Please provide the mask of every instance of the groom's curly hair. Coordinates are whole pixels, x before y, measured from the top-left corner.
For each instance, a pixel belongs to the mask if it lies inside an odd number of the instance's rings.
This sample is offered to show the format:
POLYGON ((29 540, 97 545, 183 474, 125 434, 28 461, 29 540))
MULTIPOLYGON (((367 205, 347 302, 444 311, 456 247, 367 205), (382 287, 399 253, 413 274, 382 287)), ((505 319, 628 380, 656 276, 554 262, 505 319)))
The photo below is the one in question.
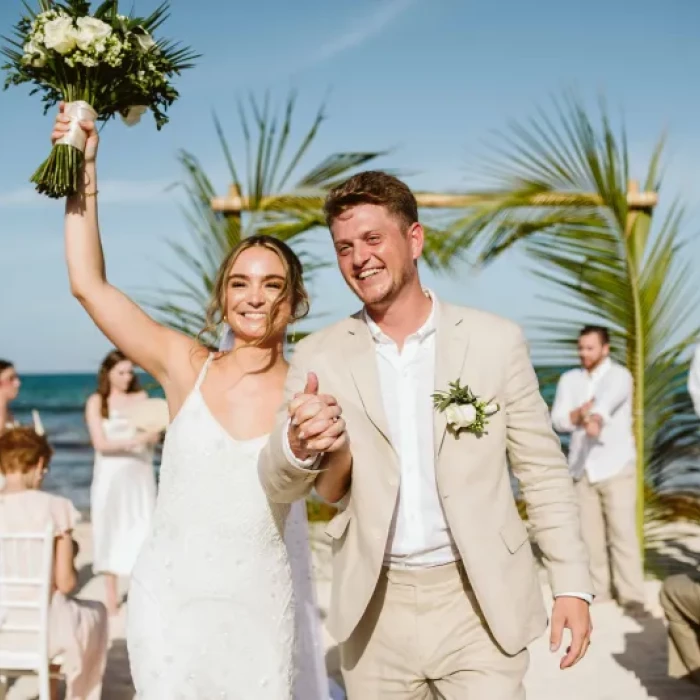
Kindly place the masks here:
POLYGON ((415 196, 407 185, 393 175, 380 171, 365 171, 357 174, 329 191, 324 206, 325 221, 330 228, 335 219, 352 207, 363 204, 372 204, 385 207, 389 212, 399 219, 406 229, 418 221, 418 208, 415 196))

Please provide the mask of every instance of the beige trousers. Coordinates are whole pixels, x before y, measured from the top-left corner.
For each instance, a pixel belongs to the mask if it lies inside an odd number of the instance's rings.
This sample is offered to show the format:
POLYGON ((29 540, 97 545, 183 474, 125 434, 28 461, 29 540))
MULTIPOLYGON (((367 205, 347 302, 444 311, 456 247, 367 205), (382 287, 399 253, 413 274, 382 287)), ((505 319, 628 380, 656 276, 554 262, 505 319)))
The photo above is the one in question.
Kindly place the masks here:
POLYGON ((384 569, 366 612, 348 641, 341 646, 342 669, 349 700, 426 700, 433 698, 449 700, 524 700, 525 694, 522 683, 528 664, 529 655, 526 649, 514 656, 506 655, 491 637, 460 563, 415 570, 384 569))
POLYGON ((611 598, 611 576, 619 603, 644 602, 644 582, 643 567, 639 542, 636 530, 636 478, 634 467, 629 467, 615 477, 591 484, 586 474, 575 484, 580 508, 582 535, 589 553, 591 574, 595 594, 599 601, 611 598))
POLYGON ((669 647, 669 675, 678 678, 686 678, 700 685, 700 574, 693 577, 681 574, 667 578, 663 583, 660 595, 660 601, 668 621, 669 647))

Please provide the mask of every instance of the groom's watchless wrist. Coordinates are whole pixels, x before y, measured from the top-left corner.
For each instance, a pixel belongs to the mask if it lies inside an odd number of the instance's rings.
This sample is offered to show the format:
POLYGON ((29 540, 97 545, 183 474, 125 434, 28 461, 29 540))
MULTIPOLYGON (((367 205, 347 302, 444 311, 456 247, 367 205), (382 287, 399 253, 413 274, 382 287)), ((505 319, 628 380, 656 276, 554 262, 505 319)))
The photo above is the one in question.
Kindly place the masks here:
POLYGON ((573 597, 581 599, 585 601, 590 604, 592 604, 594 596, 588 593, 574 592, 563 592, 565 593, 560 593, 554 596, 555 598, 564 597, 573 597))

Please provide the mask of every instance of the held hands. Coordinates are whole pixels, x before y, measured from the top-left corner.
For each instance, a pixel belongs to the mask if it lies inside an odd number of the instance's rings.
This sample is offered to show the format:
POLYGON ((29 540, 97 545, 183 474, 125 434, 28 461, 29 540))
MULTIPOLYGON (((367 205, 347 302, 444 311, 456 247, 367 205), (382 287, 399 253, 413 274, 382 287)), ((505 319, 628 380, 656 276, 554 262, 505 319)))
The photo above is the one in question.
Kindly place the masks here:
MULTIPOLYGON (((87 139, 84 156, 84 163, 94 163, 95 161, 99 142, 99 136, 94 122, 90 121, 80 121, 80 126, 86 135, 87 139)), ((65 115, 65 103, 61 102, 59 105, 59 112, 56 118, 51 136, 52 146, 69 132, 72 119, 65 115)))
POLYGON ((592 628, 588 601, 572 596, 560 596, 555 599, 552 615, 550 641, 550 650, 554 652, 558 651, 561 645, 564 629, 568 628, 571 633, 571 641, 566 653, 560 661, 560 669, 570 668, 580 661, 586 653, 590 644, 592 628))
POLYGON ((288 436, 290 446, 296 457, 303 460, 328 452, 339 452, 348 448, 348 441, 345 422, 341 416, 342 410, 334 397, 319 393, 318 377, 313 373, 308 373, 306 384, 303 391, 295 395, 288 408, 290 417, 288 436))

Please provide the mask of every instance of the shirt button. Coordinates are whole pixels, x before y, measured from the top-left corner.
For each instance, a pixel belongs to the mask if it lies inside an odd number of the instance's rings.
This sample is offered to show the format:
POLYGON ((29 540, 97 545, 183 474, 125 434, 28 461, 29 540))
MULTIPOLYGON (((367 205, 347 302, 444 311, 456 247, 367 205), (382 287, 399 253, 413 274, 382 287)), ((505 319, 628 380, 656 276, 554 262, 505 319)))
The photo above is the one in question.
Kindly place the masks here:
POLYGON ((396 477, 395 476, 391 476, 388 480, 389 485, 394 486, 396 486, 398 482, 396 477))

